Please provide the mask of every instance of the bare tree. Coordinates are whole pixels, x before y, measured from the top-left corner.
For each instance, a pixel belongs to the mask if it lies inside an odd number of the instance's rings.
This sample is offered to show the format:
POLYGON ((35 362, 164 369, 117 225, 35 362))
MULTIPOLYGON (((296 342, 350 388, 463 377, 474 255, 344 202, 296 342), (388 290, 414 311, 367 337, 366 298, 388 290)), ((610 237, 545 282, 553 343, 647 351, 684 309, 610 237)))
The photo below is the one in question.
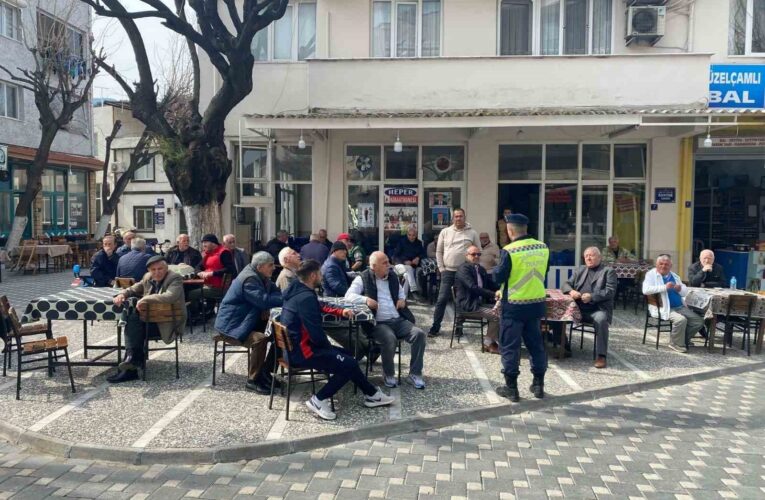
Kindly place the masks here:
POLYGON ((12 227, 6 246, 9 252, 17 247, 28 221, 33 201, 42 188, 42 175, 48 160, 53 143, 58 133, 71 125, 76 116, 90 100, 91 87, 96 76, 101 55, 93 52, 88 35, 74 36, 66 26, 67 18, 74 12, 72 8, 57 20, 41 13, 37 14, 37 40, 25 40, 26 47, 32 57, 34 67, 22 68, 10 68, 0 64, 0 70, 22 88, 33 94, 41 128, 41 138, 32 163, 27 172, 27 183, 16 207, 12 227))
POLYGON ((183 205, 192 241, 198 242, 205 232, 218 232, 221 222, 220 206, 225 199, 227 182, 232 170, 225 143, 224 126, 227 115, 253 90, 253 73, 254 59, 250 47, 256 33, 284 15, 289 0, 224 0, 222 4, 211 0, 189 0, 188 5, 196 19, 195 25, 187 19, 187 0, 175 0, 175 11, 160 0, 140 0, 142 10, 130 11, 122 0, 81 0, 93 7, 97 14, 118 19, 130 40, 136 59, 139 81, 131 84, 121 77, 116 69, 105 64, 101 67, 115 78, 127 94, 132 106, 133 116, 145 124, 157 139, 169 182, 183 205), (161 100, 142 36, 135 21, 143 18, 159 18, 162 24, 185 39, 193 72, 190 98, 179 113, 170 118, 167 113, 160 112, 161 100), (197 49, 203 50, 220 77, 221 82, 204 112, 200 110, 200 64, 197 49), (223 14, 217 10, 219 5, 226 6, 223 14))

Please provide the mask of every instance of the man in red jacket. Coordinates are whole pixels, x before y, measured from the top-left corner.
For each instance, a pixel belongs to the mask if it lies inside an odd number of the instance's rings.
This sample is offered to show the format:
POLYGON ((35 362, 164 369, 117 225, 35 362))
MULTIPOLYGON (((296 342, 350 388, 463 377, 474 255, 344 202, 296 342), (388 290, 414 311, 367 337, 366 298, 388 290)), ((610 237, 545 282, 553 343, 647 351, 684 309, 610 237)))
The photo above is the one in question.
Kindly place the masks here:
POLYGON ((188 297, 191 302, 192 318, 199 312, 199 302, 202 297, 219 301, 224 297, 226 291, 225 278, 228 274, 232 280, 237 273, 232 254, 229 250, 220 244, 216 236, 212 234, 207 234, 202 239, 202 245, 203 249, 202 260, 199 266, 197 276, 205 280, 202 288, 198 288, 189 292, 188 297))

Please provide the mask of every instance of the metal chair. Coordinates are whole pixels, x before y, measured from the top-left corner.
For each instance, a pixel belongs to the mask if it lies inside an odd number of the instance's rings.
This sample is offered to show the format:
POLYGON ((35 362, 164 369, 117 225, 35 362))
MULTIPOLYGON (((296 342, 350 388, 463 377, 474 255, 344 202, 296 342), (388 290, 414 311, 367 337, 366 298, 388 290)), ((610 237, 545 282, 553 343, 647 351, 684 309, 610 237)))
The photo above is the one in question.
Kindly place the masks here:
POLYGON ((670 333, 672 326, 672 320, 662 320, 660 314, 662 307, 662 299, 660 294, 645 295, 646 307, 646 315, 643 339, 642 343, 645 344, 647 333, 649 327, 656 327, 656 349, 659 349, 660 333, 665 332, 670 333), (655 306, 659 312, 658 317, 654 318, 650 315, 649 308, 650 305, 655 306))
MULTIPOLYGON (((742 350, 746 344, 747 356, 751 356, 751 330, 754 325, 751 317, 752 309, 756 301, 756 297, 743 294, 731 294, 728 298, 727 306, 725 315, 718 315, 715 331, 708 333, 711 335, 715 335, 717 331, 723 332, 722 352, 724 356, 726 352, 726 344, 732 348, 732 339, 733 333, 737 331, 742 332, 742 350)), ((708 345, 709 335, 704 345, 708 345)))
POLYGON ((159 347, 149 348, 149 341, 158 342, 163 340, 159 337, 150 337, 150 333, 149 329, 151 324, 175 323, 177 319, 181 317, 182 313, 176 304, 168 303, 148 303, 143 311, 139 311, 139 317, 144 324, 145 329, 144 348, 144 354, 146 362, 142 371, 142 379, 146 381, 147 364, 150 352, 163 351, 171 350, 175 351, 175 369, 176 379, 179 379, 179 351, 178 347, 179 337, 180 336, 176 335, 172 344, 170 347, 159 347))
POLYGON ((226 350, 226 346, 243 347, 243 343, 234 338, 226 336, 221 333, 217 333, 213 336, 214 346, 213 371, 212 378, 212 385, 215 386, 216 382, 217 360, 218 356, 222 356, 221 365, 221 373, 225 373, 226 354, 247 353, 248 368, 249 369, 251 361, 251 348, 233 349, 226 350), (222 344, 222 348, 219 349, 219 344, 222 344))
POLYGON ((597 347, 597 333, 595 330, 594 324, 590 322, 582 320, 579 324, 572 323, 570 327, 570 337, 573 338, 573 334, 576 330, 580 332, 580 350, 583 350, 584 333, 593 333, 593 359, 596 359, 597 353, 596 351, 597 347))
MULTIPOLYGON (((481 352, 485 352, 484 337, 484 326, 488 326, 488 321, 482 318, 466 317, 464 312, 460 308, 457 301, 456 294, 457 285, 451 287, 452 300, 454 304, 455 313, 450 342, 450 348, 452 348, 455 335, 458 328, 463 329, 467 323, 467 325, 474 325, 480 327, 481 341, 481 352)), ((461 334, 457 336, 458 345, 460 342, 461 334)))

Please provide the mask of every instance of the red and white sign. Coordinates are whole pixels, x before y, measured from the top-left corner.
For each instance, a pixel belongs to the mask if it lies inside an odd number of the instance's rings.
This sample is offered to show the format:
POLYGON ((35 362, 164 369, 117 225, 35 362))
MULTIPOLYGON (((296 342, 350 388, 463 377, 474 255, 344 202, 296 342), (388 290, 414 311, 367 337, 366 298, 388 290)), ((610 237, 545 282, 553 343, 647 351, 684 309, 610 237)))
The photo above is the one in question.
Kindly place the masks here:
POLYGON ((401 187, 390 187, 384 189, 384 204, 389 205, 409 205, 411 204, 416 205, 418 202, 418 195, 417 188, 401 187))

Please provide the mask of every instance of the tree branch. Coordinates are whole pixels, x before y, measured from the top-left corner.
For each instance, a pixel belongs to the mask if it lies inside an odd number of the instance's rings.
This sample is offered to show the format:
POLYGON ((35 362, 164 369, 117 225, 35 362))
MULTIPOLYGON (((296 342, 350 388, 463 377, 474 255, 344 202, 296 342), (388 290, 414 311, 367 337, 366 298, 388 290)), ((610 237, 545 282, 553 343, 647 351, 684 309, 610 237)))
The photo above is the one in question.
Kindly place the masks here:
POLYGON ((109 165, 111 154, 111 144, 118 133, 122 125, 121 120, 116 120, 113 125, 112 131, 110 133, 105 139, 105 157, 102 169, 103 175, 101 199, 104 200, 108 199, 110 195, 109 178, 108 171, 109 173, 109 165))

